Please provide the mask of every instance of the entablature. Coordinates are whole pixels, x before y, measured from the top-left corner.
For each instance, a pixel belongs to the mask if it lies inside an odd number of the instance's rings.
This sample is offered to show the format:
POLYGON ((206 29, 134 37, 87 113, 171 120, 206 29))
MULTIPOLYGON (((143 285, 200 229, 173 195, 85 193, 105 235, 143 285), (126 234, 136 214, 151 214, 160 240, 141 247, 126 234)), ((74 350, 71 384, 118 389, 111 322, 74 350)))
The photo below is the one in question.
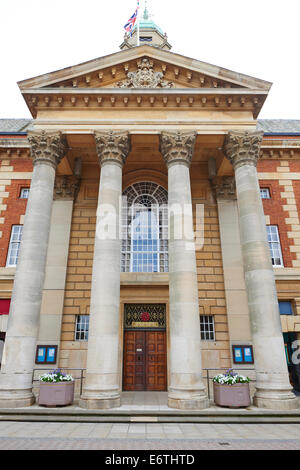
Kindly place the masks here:
POLYGON ((69 109, 73 110, 92 109, 109 109, 113 108, 124 109, 128 108, 135 109, 162 109, 166 108, 179 109, 199 109, 235 111, 248 111, 256 118, 267 96, 266 92, 262 90, 234 89, 125 89, 80 89, 58 88, 42 88, 40 89, 30 89, 23 93, 24 98, 33 116, 36 118, 39 110, 69 109))

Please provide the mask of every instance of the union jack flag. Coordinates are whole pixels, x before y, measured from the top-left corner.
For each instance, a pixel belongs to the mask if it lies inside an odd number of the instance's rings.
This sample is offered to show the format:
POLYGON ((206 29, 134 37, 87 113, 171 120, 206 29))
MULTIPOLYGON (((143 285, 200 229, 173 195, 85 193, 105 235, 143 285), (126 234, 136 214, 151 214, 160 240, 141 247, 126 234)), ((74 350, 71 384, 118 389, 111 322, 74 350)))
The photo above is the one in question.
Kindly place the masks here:
POLYGON ((124 28, 126 32, 130 34, 130 36, 132 36, 132 32, 136 22, 138 16, 139 6, 139 0, 137 0, 137 7, 134 13, 125 25, 124 28))

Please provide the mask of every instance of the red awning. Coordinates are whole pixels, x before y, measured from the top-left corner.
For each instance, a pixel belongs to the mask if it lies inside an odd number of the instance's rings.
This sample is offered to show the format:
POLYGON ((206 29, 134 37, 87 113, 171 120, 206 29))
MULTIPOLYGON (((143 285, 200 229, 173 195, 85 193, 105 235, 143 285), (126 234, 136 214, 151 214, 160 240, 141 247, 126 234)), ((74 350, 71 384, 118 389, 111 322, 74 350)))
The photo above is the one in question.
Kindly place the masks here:
POLYGON ((8 315, 9 313, 10 304, 11 300, 9 299, 0 299, 0 315, 8 315))

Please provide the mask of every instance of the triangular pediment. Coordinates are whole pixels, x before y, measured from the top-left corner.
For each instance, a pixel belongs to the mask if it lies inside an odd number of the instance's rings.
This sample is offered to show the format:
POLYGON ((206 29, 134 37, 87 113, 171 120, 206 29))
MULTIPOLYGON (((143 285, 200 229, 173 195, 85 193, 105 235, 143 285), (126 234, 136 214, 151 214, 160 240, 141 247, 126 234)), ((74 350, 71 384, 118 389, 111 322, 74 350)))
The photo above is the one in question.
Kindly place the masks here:
POLYGON ((125 50, 120 52, 77 65, 19 82, 18 85, 23 93, 30 89, 61 88, 82 88, 86 89, 117 88, 164 88, 197 89, 202 88, 209 89, 228 88, 269 91, 271 83, 228 70, 174 53, 149 46, 142 45, 129 50, 125 50), (147 59, 148 75, 148 81, 143 79, 143 74, 137 75, 141 70, 141 63, 147 59))

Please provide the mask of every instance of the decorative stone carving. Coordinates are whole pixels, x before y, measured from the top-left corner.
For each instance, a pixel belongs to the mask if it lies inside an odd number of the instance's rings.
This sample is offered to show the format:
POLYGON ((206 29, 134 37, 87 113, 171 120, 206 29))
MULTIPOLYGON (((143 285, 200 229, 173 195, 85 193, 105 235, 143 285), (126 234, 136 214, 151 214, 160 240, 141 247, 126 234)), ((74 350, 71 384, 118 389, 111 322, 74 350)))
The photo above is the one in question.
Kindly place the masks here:
POLYGON ((256 166, 258 160, 260 156, 260 147, 264 133, 261 131, 247 132, 231 131, 226 137, 224 145, 224 151, 225 155, 230 161, 235 169, 240 166, 248 164, 256 166))
POLYGON ((54 190, 54 199, 57 200, 63 199, 66 200, 75 200, 79 191, 80 187, 80 178, 75 176, 70 176, 64 175, 62 176, 56 176, 54 190))
POLYGON ((123 166, 130 151, 130 139, 129 132, 119 132, 109 131, 104 133, 96 132, 94 134, 96 145, 97 154, 101 165, 108 161, 113 161, 123 166))
POLYGON ((194 149, 197 133, 195 132, 181 132, 162 132, 160 136, 160 151, 167 165, 168 166, 175 162, 184 162, 189 166, 192 160, 194 149))
POLYGON ((135 72, 127 72, 127 79, 119 82, 116 85, 116 87, 123 88, 172 88, 175 83, 164 80, 164 72, 155 72, 153 69, 153 61, 149 60, 148 58, 144 58, 138 62, 138 70, 135 72))
POLYGON ((31 154, 34 165, 40 163, 45 163, 50 165, 55 168, 59 164, 66 152, 67 148, 67 144, 66 137, 60 132, 48 132, 44 131, 38 132, 30 132, 28 135, 28 140, 30 144, 31 148, 31 154))
POLYGON ((212 180, 212 187, 214 191, 216 199, 236 199, 236 192, 235 177, 233 176, 225 176, 221 177, 218 177, 212 180))

